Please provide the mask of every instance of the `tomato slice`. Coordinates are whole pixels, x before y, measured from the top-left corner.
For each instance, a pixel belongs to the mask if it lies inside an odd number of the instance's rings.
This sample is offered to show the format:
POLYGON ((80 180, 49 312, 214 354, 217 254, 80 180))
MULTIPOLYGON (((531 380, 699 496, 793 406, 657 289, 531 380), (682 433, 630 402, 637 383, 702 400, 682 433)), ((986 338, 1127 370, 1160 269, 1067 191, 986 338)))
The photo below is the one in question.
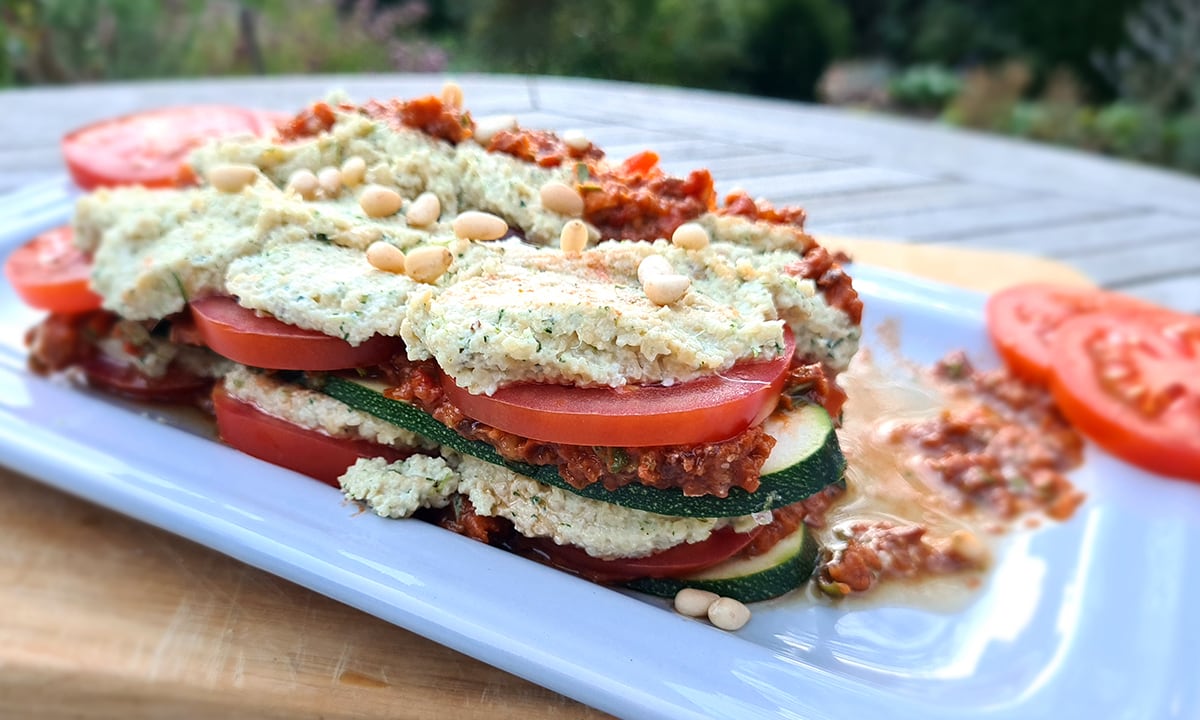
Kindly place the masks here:
POLYGON ((86 191, 101 187, 139 184, 148 187, 169 187, 175 185, 184 161, 193 149, 214 138, 243 133, 262 135, 273 133, 276 121, 282 117, 271 113, 221 105, 168 107, 105 120, 75 130, 63 138, 61 148, 69 171, 76 183, 86 191))
POLYGON ((670 386, 577 387, 551 384, 523 383, 503 387, 490 396, 474 394, 458 386, 450 376, 444 376, 442 384, 448 398, 467 416, 509 433, 544 442, 611 447, 647 447, 724 441, 765 419, 775 408, 796 346, 791 332, 785 329, 785 349, 775 360, 743 362, 720 374, 670 386))
POLYGON ((360 458, 381 457, 392 463, 401 460, 412 454, 392 447, 367 441, 338 438, 300 426, 264 412, 255 405, 232 398, 221 383, 214 387, 212 396, 219 436, 227 444, 249 455, 303 474, 335 487, 339 487, 338 478, 360 458))
POLYGON ((1050 347, 1056 330, 1067 319, 1083 314, 1105 311, 1124 312, 1155 310, 1154 306, 1126 296, 1098 290, 1062 287, 1038 283, 1015 286, 1001 291, 989 297, 986 306, 986 320, 992 341, 1010 369, 1024 379, 1043 383, 1049 380, 1051 361, 1050 347))
POLYGON ((32 307, 53 312, 73 314, 101 308, 102 298, 90 289, 90 276, 92 264, 89 258, 73 244, 73 232, 70 226, 64 226, 41 233, 14 251, 5 261, 4 274, 24 302, 32 307))
POLYGON ((1051 388, 1056 403, 1074 425, 1112 454, 1145 469, 1168 476, 1200 481, 1200 318, 1160 311, 1133 315, 1093 314, 1076 317, 1061 325, 1054 337, 1051 388))
POLYGON ((601 559, 592 556, 577 546, 559 545, 547 538, 524 538, 519 541, 521 550, 543 559, 550 564, 596 582, 607 583, 623 582, 640 578, 676 577, 695 573, 729 559, 747 547, 762 530, 757 528, 745 533, 738 533, 728 526, 712 533, 709 538, 697 543, 684 543, 648 556, 637 558, 601 559))
POLYGON ((190 307, 198 335, 209 348, 227 358, 246 365, 270 369, 323 371, 369 366, 383 363, 404 349, 401 338, 376 336, 356 346, 341 339, 315 331, 295 327, 268 316, 260 316, 254 311, 240 306, 235 299, 225 296, 213 296, 192 301, 190 307))
POLYGON ((162 376, 151 377, 144 374, 134 366, 121 364, 103 355, 96 354, 82 361, 80 365, 89 385, 104 391, 141 401, 169 402, 174 403, 191 402, 200 398, 212 384, 212 379, 194 374, 172 364, 162 376))

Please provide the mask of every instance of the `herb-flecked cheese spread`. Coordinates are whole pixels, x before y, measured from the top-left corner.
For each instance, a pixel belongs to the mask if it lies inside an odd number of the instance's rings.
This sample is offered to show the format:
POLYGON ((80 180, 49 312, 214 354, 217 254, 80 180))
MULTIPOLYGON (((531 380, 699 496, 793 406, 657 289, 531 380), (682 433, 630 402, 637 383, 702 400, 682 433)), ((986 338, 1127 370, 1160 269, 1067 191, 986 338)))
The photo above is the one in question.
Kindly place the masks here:
POLYGON ((570 167, 546 168, 466 142, 457 145, 351 113, 341 113, 329 133, 285 144, 244 137, 219 141, 200 150, 192 160, 198 174, 219 163, 246 162, 261 168, 261 177, 238 192, 222 192, 210 186, 178 190, 107 189, 80 199, 75 220, 78 243, 95 257, 93 284, 109 309, 129 319, 157 319, 182 310, 190 299, 213 294, 232 294, 243 307, 358 344, 375 335, 403 336, 412 359, 433 358, 463 388, 489 393, 505 383, 525 380, 576 384, 677 383, 725 369, 743 359, 773 357, 782 349, 784 324, 792 328, 800 354, 842 371, 857 347, 859 329, 843 311, 830 307, 813 282, 785 271, 802 256, 783 230, 770 224, 725 215, 700 218, 715 240, 706 249, 684 250, 665 241, 603 241, 576 255, 562 252, 554 243, 567 217, 541 206, 537 188, 548 181, 568 179, 570 167), (438 221, 422 227, 410 226, 402 212, 374 218, 360 207, 354 187, 326 199, 306 199, 285 188, 289 174, 338 164, 352 155, 366 160, 365 181, 397 190, 408 207, 422 191, 437 194, 443 210, 438 221), (365 248, 381 239, 406 252, 429 245, 446 247, 453 255, 449 269, 431 284, 377 269, 365 261, 365 248), (649 301, 637 278, 638 261, 658 253, 693 284, 681 301, 662 306, 649 301), (499 215, 524 236, 482 243, 457 238, 450 224, 456 212, 481 209, 499 215))

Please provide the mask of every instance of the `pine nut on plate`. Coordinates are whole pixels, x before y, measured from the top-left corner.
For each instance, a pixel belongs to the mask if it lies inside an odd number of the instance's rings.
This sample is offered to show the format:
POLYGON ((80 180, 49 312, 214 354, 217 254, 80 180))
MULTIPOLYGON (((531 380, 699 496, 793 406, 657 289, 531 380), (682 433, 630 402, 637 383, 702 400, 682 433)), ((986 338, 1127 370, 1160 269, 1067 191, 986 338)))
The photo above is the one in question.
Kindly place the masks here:
POLYGON ((714 626, 724 630, 733 631, 740 629, 750 620, 751 613, 748 607, 740 601, 726 597, 721 597, 712 603, 707 610, 707 615, 710 621, 714 626))

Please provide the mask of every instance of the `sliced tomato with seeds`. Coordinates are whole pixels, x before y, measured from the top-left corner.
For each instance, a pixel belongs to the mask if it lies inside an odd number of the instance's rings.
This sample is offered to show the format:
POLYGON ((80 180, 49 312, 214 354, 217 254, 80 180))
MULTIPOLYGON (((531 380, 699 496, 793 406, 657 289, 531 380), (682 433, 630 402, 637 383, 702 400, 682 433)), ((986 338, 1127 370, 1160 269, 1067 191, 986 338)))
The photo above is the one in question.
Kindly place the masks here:
POLYGON ((303 427, 266 413, 253 404, 233 398, 221 383, 213 389, 212 400, 220 438, 227 444, 249 455, 303 474, 335 487, 339 487, 338 478, 360 458, 382 457, 389 462, 401 461, 413 453, 369 441, 338 438, 319 431, 303 427))
POLYGON ((345 340, 315 331, 292 326, 239 305, 235 299, 227 296, 213 296, 189 302, 195 329, 188 329, 186 336, 191 341, 199 339, 213 351, 238 363, 268 369, 321 371, 371 366, 385 362, 395 354, 404 350, 401 338, 376 336, 358 345, 352 345, 345 340))
POLYGON ((89 385, 101 390, 136 400, 175 403, 186 403, 198 400, 206 393, 213 383, 211 378, 198 375, 172 363, 162 376, 149 376, 133 365, 119 363, 102 354, 95 354, 79 363, 89 385))
POLYGON ((763 421, 775 409, 795 350, 795 340, 786 328, 784 350, 772 360, 742 362, 721 373, 672 386, 656 385, 612 387, 582 387, 522 382, 499 389, 493 395, 473 394, 444 375, 442 386, 449 399, 467 416, 501 430, 542 442, 610 447, 650 447, 668 445, 685 445, 724 441, 763 421))
POLYGON ((694 543, 684 543, 644 557, 634 558, 600 559, 588 554, 584 549, 570 545, 559 545, 546 538, 523 538, 517 541, 522 552, 544 560, 551 565, 596 582, 613 583, 642 578, 677 577, 695 573, 729 559, 744 549, 759 535, 761 527, 742 533, 736 532, 729 526, 713 532, 706 540, 694 543))
POLYGON ((1024 379, 1044 383, 1049 379, 1053 336, 1060 325, 1069 319, 1079 315, 1097 312, 1139 312, 1157 309, 1152 305, 1120 294, 1093 289, 1064 287, 1047 284, 1033 283, 1011 287, 992 295, 986 303, 986 318, 989 334, 999 353, 1013 372, 1024 379))
POLYGON ((35 308, 59 313, 72 314, 90 311, 101 307, 102 298, 90 289, 91 260, 73 244, 73 232, 71 226, 64 226, 41 233, 15 250, 6 260, 4 266, 5 276, 23 302, 35 308))
POLYGON ((274 132, 276 124, 283 116, 261 111, 221 105, 198 105, 163 108, 100 121, 71 132, 62 139, 61 148, 69 171, 76 184, 85 190, 135 184, 150 187, 170 187, 175 185, 189 153, 211 139, 240 134, 268 135, 274 132))
POLYGON ((1052 346, 1051 392, 1062 412, 1076 427, 1113 455, 1152 472, 1200 482, 1200 318, 1161 311, 1136 314, 1095 313, 1072 318, 1057 329, 1052 346))

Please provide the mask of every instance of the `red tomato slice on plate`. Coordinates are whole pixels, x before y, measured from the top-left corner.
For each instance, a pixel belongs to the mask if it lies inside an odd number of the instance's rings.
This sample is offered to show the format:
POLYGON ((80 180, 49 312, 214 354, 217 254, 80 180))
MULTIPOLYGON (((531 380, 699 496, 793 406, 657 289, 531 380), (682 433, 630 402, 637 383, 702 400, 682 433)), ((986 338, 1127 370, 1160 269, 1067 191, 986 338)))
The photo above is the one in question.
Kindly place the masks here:
POLYGON ((356 346, 345 341, 316 331, 298 328, 240 306, 232 297, 213 296, 192 301, 190 306, 198 335, 211 350, 227 358, 246 365, 270 369, 322 371, 362 367, 380 364, 403 350, 403 342, 400 338, 376 336, 356 346))
POLYGON ((276 121, 284 116, 260 111, 218 105, 168 107, 101 121, 76 130, 64 137, 61 146, 68 169, 76 184, 87 191, 100 187, 140 184, 147 187, 169 187, 175 185, 183 164, 192 150, 211 139, 238 134, 266 135, 274 131, 276 121))
POLYGON ((147 376, 134 366, 120 364, 102 355, 95 355, 82 361, 80 365, 90 386, 111 393, 137 400, 176 403, 191 402, 200 398, 212 384, 212 379, 193 374, 174 365, 169 366, 163 376, 153 377, 147 376))
POLYGON ((73 244, 73 231, 68 225, 44 232, 15 250, 5 261, 4 272, 6 278, 24 302, 32 307, 53 312, 74 314, 101 308, 102 298, 90 289, 90 276, 92 264, 89 258, 73 244))
POLYGON ((213 402, 219 435, 225 443, 249 455, 314 478, 334 487, 339 487, 338 478, 360 458, 382 457, 391 462, 402 460, 411 454, 392 447, 366 441, 337 438, 318 431, 302 427, 264 412, 252 404, 235 399, 228 394, 223 385, 219 384, 213 389, 213 402))
POLYGON ((469 393, 446 375, 442 384, 448 398, 467 416, 507 432, 543 442, 611 447, 647 447, 724 441, 765 419, 776 406, 795 348, 793 334, 785 330, 785 350, 773 360, 744 362, 716 375, 670 386, 579 387, 525 382, 498 389, 492 396, 469 393))
POLYGON ((1051 391, 1063 414, 1079 429, 1112 454, 1145 469, 1173 477, 1200 481, 1200 318, 1163 311, 1135 315, 1091 314, 1070 319, 1058 328, 1053 343, 1051 391))
POLYGON ((725 527, 713 533, 706 540, 695 543, 684 543, 642 558, 601 559, 592 556, 582 549, 571 545, 559 545, 546 538, 520 540, 521 547, 529 549, 536 556, 543 556, 549 564, 601 583, 622 582, 640 578, 656 578, 684 576, 709 568, 732 557, 749 545, 762 529, 757 528, 745 533, 737 533, 731 528, 725 527))
POLYGON ((986 303, 986 319, 989 333, 1002 358, 1013 372, 1024 379, 1043 383, 1049 380, 1051 360, 1050 346, 1056 330, 1063 322, 1078 315, 1102 311, 1123 312, 1155 310, 1154 306, 1126 296, 1098 290, 1062 287, 1046 284, 1025 284, 1003 290, 991 296, 986 303))

